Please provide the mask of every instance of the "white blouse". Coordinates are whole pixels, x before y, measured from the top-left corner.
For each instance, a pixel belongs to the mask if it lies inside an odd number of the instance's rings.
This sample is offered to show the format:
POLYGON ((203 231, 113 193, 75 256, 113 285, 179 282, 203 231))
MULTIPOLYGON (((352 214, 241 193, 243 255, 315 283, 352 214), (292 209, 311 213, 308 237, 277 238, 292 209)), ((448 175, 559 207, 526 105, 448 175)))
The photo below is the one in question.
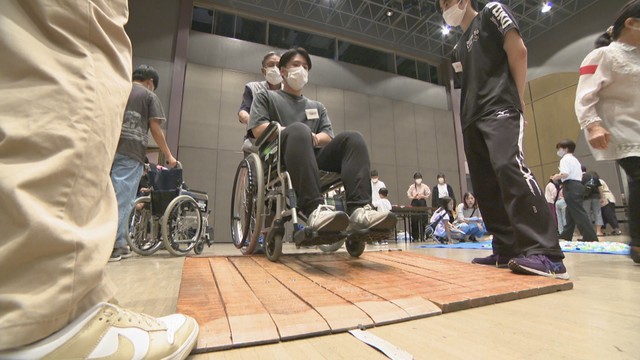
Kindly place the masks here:
POLYGON ((586 127, 593 122, 601 121, 601 125, 611 133, 611 138, 607 149, 603 150, 594 149, 590 146, 592 154, 596 160, 612 160, 634 156, 640 156, 640 49, 630 45, 614 41, 609 46, 596 49, 587 55, 580 68, 580 77, 577 89, 575 105, 576 114, 581 127, 588 138, 586 127))

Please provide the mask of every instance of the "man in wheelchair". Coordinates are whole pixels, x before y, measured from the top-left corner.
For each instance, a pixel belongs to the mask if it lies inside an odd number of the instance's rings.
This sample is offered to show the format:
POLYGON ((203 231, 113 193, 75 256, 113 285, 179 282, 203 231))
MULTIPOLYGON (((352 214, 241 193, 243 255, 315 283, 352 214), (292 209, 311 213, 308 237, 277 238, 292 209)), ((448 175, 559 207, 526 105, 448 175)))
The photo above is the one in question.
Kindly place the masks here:
POLYGON ((351 238, 364 230, 387 231, 395 227, 396 219, 395 214, 375 211, 371 206, 370 163, 367 146, 362 135, 355 131, 346 131, 334 136, 331 123, 324 104, 309 99, 302 94, 302 90, 308 79, 308 72, 312 66, 309 54, 302 48, 294 48, 282 54, 279 64, 280 71, 284 81, 282 90, 256 93, 251 109, 247 136, 259 138, 270 123, 275 121, 282 126, 280 149, 283 163, 290 175, 297 199, 297 208, 301 214, 307 217, 307 225, 317 232, 336 232, 347 231, 351 238), (320 170, 340 173, 346 195, 346 212, 338 211, 324 204, 320 181, 320 170))

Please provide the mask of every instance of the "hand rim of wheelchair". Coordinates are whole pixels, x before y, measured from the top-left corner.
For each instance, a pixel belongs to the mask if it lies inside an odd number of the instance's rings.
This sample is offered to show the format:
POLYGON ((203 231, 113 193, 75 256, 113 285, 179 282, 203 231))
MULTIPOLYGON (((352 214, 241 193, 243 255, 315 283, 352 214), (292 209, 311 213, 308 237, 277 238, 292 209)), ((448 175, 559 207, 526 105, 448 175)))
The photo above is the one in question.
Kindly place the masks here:
POLYGON ((125 233, 125 237, 131 250, 140 255, 147 256, 154 254, 162 245, 162 240, 153 236, 156 231, 156 227, 150 207, 151 201, 150 196, 143 196, 136 199, 134 203, 131 211, 128 217, 127 225, 125 233), (134 231, 136 231, 135 242, 131 235, 131 226, 134 220, 134 217, 139 213, 143 214, 149 227, 149 232, 147 232, 147 225, 140 224, 140 221, 136 221, 136 225, 134 231), (152 238, 150 242, 152 242, 150 247, 142 248, 138 236, 138 232, 141 228, 143 237, 145 240, 149 234, 152 238), (143 209, 137 209, 137 204, 143 204, 143 209))
POLYGON ((191 196, 185 195, 179 195, 170 202, 166 209, 161 222, 162 236, 165 247, 171 254, 178 256, 184 256, 192 250, 200 239, 202 227, 202 215, 199 207, 196 201, 191 196), (181 205, 187 202, 196 216, 193 220, 198 224, 195 227, 195 234, 188 239, 174 239, 174 231, 183 232, 182 227, 184 222, 188 220, 185 216, 175 216, 178 220, 174 219, 174 209, 181 211, 181 205), (181 248, 180 244, 187 244, 187 248, 181 248), (173 221, 178 221, 178 224, 173 224, 173 221), (170 224, 175 226, 170 230, 170 224))
POLYGON ((262 216, 264 205, 264 175, 261 160, 257 154, 252 153, 242 160, 238 166, 234 180, 231 205, 231 212, 230 216, 232 241, 236 247, 245 255, 252 254, 258 244, 258 240, 262 229, 262 216), (251 202, 249 210, 246 207, 247 201, 251 202), (246 189, 246 184, 249 184, 249 190, 246 189), (249 181, 245 180, 249 177, 249 181), (242 184, 238 183, 242 180, 242 184))

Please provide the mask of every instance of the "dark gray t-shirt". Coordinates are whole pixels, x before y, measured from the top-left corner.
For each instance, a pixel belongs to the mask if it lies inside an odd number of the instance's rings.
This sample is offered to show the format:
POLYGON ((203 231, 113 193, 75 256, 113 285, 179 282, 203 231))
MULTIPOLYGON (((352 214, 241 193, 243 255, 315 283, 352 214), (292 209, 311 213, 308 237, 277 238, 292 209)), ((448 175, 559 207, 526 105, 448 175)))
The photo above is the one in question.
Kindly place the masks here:
POLYGON ((250 120, 247 128, 249 137, 253 137, 251 130, 256 127, 264 123, 275 121, 286 127, 291 124, 301 122, 307 125, 313 133, 326 133, 332 138, 334 137, 332 126, 325 107, 322 103, 308 99, 304 95, 300 96, 295 96, 287 93, 282 90, 275 91, 265 91, 254 94, 254 98, 250 113, 250 120))
POLYGON ((128 100, 123 120, 121 132, 117 150, 117 153, 134 159, 144 163, 148 139, 149 119, 160 119, 162 124, 166 121, 161 102, 155 93, 149 90, 140 84, 134 83, 128 100))

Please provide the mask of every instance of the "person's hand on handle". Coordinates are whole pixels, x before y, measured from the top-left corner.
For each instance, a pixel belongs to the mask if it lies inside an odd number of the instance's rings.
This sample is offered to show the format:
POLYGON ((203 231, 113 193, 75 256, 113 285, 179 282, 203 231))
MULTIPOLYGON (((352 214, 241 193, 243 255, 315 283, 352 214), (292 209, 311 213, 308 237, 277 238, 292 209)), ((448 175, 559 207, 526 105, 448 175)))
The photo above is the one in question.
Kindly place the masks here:
POLYGON ((178 161, 172 156, 169 156, 166 161, 169 168, 174 168, 178 165, 178 161))

